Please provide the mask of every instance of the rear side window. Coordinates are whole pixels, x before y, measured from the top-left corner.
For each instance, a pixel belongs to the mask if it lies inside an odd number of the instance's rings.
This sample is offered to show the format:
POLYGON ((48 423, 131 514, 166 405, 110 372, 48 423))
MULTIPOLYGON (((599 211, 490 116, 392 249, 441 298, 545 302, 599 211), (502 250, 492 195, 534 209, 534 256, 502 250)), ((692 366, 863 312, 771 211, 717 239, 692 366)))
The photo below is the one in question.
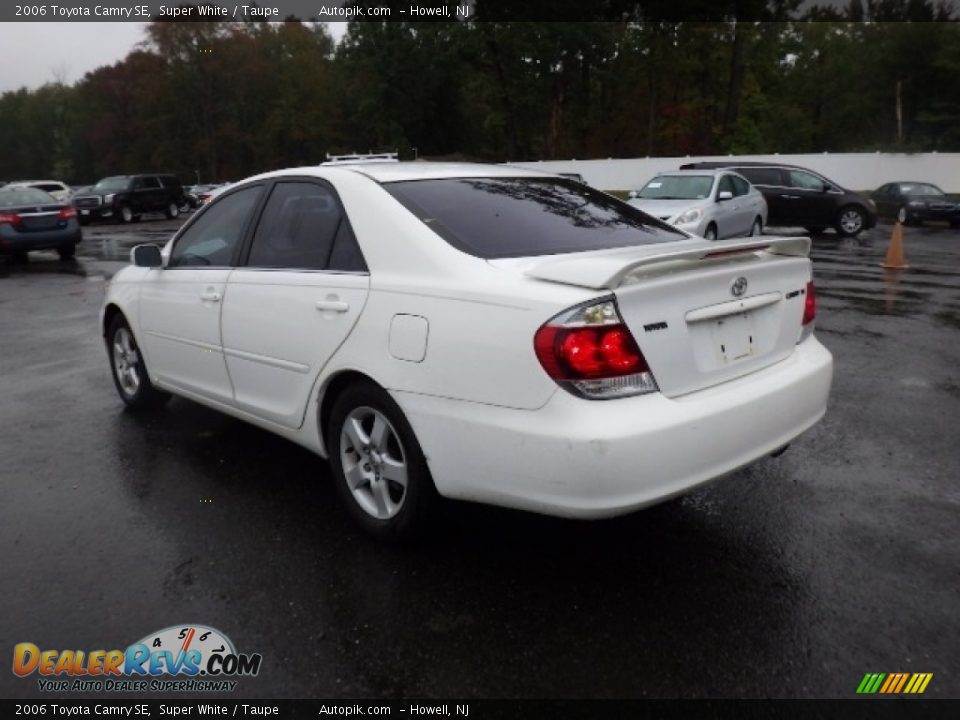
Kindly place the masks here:
POLYGON ((780 170, 775 168, 744 167, 736 170, 754 185, 767 186, 783 186, 780 170))
POLYGON ((249 218, 262 190, 262 186, 252 186, 233 192, 216 201, 205 210, 186 228, 173 247, 168 267, 227 267, 232 265, 235 253, 240 243, 249 218))
POLYGON ((789 186, 795 188, 812 190, 817 191, 822 191, 825 187, 824 183, 821 179, 809 172, 798 170, 788 170, 789 182, 789 186))
POLYGON ((450 244, 466 253, 483 258, 505 258, 576 252, 673 241, 686 238, 683 233, 612 197, 570 180, 559 178, 456 178, 385 183, 383 187, 418 218, 450 244))
POLYGON ((290 268, 316 270, 363 270, 364 266, 348 223, 334 194, 327 188, 319 184, 304 182, 281 182, 276 184, 267 202, 251 246, 247 265, 251 267, 272 268, 290 268))
POLYGON ((133 190, 156 189, 160 187, 159 181, 154 177, 138 177, 134 179, 133 190))

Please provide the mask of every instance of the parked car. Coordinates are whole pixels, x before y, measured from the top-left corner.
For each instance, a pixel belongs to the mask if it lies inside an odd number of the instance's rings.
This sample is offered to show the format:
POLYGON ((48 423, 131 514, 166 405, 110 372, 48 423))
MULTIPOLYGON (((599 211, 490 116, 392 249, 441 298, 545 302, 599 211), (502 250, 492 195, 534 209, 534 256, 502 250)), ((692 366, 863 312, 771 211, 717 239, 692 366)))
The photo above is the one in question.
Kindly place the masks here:
POLYGON ((111 218, 127 223, 139 220, 141 215, 148 212, 162 212, 172 219, 179 215, 181 206, 186 202, 182 186, 176 176, 159 174, 111 176, 100 180, 86 193, 75 195, 73 202, 82 224, 94 219, 111 218))
POLYGON ((174 392, 286 437, 330 459, 338 494, 355 520, 371 533, 388 538, 405 538, 422 526, 439 496, 490 503, 567 517, 596 518, 626 513, 676 495, 782 449, 824 415, 832 376, 832 357, 813 335, 815 306, 808 238, 756 238, 710 242, 694 238, 620 200, 568 179, 507 166, 416 162, 307 167, 266 173, 235 184, 192 216, 164 247, 143 244, 132 249, 132 265, 114 274, 100 318, 113 379, 122 401, 135 410, 156 407, 174 392))
POLYGON ((726 170, 680 171, 658 174, 639 191, 629 193, 629 203, 645 212, 686 231, 709 240, 732 237, 761 235, 767 219, 767 206, 762 194, 740 175, 726 170))
POLYGON ((847 189, 817 173, 797 166, 745 161, 713 161, 681 165, 685 169, 729 168, 743 175, 765 196, 769 212, 768 225, 780 227, 803 227, 812 234, 819 234, 827 228, 833 228, 842 236, 854 236, 876 224, 876 209, 871 199, 847 189))
POLYGON ((73 192, 69 186, 62 182, 50 180, 28 180, 26 181, 15 181, 7 184, 9 187, 30 188, 36 189, 44 192, 50 195, 60 202, 65 202, 71 198, 73 192))
POLYGON ((207 204, 230 187, 230 183, 223 183, 214 185, 204 186, 204 189, 199 192, 198 197, 200 205, 207 204))
POLYGON ((906 225, 913 224, 921 224, 925 221, 934 220, 949 222, 952 228, 960 227, 960 204, 935 185, 923 182, 898 181, 883 185, 871 195, 881 216, 893 218, 906 225))
POLYGON ((55 249, 63 260, 74 257, 77 244, 83 239, 75 210, 44 191, 8 185, 0 188, 0 254, 24 257, 28 251, 55 249))

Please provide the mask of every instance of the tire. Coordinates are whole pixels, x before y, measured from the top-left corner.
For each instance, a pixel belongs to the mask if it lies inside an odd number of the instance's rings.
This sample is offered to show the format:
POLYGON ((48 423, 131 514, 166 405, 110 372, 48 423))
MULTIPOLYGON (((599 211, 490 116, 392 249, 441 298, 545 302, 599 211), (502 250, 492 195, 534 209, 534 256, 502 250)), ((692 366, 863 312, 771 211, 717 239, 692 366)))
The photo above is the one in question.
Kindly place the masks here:
POLYGON ((64 261, 73 259, 75 255, 76 251, 76 244, 71 244, 60 247, 57 251, 61 260, 64 261))
POLYGON ((124 403, 133 410, 146 410, 156 408, 164 404, 171 396, 167 393, 156 389, 151 382, 141 354, 129 325, 121 314, 117 314, 111 321, 107 335, 107 349, 112 376, 117 390, 124 403))
POLYGON ((85 226, 89 224, 91 220, 87 217, 79 216, 78 221, 81 226, 85 226))
POLYGON ((180 213, 180 207, 174 202, 170 202, 167 207, 165 211, 166 217, 169 219, 174 219, 178 217, 180 213))
POLYGON ((763 231, 763 225, 761 217, 757 217, 754 221, 749 232, 749 237, 754 237, 762 235, 763 231))
POLYGON ((371 535, 383 540, 402 542, 414 539, 426 529, 438 496, 422 451, 413 431, 398 405, 386 392, 374 384, 365 382, 349 386, 335 399, 327 429, 326 444, 337 493, 353 520, 371 535))
POLYGON ((907 208, 904 206, 899 208, 896 219, 898 222, 905 226, 915 225, 920 223, 914 220, 910 215, 907 208))
POLYGON ((863 230, 866 222, 866 213, 862 207, 854 205, 849 205, 844 207, 839 211, 835 228, 840 236, 851 237, 857 235, 863 230))
POLYGON ((824 227, 815 226, 805 227, 805 228, 808 233, 812 235, 818 235, 823 233, 825 229, 824 227))
POLYGON ((710 223, 706 229, 704 235, 704 239, 711 241, 717 240, 717 229, 716 224, 710 223))
POLYGON ((128 224, 134 221, 135 217, 129 205, 122 205, 117 212, 117 217, 120 223, 124 224, 128 224))

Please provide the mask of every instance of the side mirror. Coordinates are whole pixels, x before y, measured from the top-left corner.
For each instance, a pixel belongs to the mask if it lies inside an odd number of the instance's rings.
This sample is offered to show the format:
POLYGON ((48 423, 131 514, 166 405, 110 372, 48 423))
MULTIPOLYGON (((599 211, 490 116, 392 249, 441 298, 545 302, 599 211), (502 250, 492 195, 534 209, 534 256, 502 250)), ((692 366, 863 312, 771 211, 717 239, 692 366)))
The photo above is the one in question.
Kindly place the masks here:
POLYGON ((131 263, 138 267, 161 267, 163 264, 163 260, 160 247, 153 244, 140 244, 131 249, 131 263))
POLYGON ((720 191, 717 196, 717 202, 731 200, 733 197, 733 193, 729 191, 720 191))
POLYGON ((628 192, 628 199, 635 199, 639 196, 638 195, 637 191, 633 190, 632 190, 628 192))

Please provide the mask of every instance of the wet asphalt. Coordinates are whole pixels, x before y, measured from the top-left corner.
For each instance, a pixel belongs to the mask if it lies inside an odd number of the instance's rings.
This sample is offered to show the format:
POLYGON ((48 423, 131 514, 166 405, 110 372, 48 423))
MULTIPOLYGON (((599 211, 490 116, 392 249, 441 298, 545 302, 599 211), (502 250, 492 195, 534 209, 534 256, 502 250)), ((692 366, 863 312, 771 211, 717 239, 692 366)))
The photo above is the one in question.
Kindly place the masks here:
POLYGON ((325 462, 293 444, 179 398, 152 416, 125 413, 111 381, 96 318, 108 277, 126 262, 131 244, 166 240, 178 222, 147 221, 131 227, 89 226, 76 262, 60 263, 54 254, 37 253, 25 264, 0 263, 0 697, 38 696, 36 678, 18 679, 9 670, 13 644, 29 640, 44 649, 121 649, 153 631, 187 622, 210 625, 226 633, 241 652, 263 653, 261 674, 242 680, 232 697, 852 697, 865 672, 933 672, 926 696, 960 698, 960 233, 944 228, 906 229, 907 272, 888 273, 879 266, 891 231, 885 224, 853 241, 827 234, 814 240, 815 275, 819 293, 818 335, 836 356, 836 378, 827 417, 779 458, 765 460, 680 500, 612 521, 581 523, 471 505, 451 505, 429 542, 405 549, 378 544, 355 529, 338 506, 325 462))

